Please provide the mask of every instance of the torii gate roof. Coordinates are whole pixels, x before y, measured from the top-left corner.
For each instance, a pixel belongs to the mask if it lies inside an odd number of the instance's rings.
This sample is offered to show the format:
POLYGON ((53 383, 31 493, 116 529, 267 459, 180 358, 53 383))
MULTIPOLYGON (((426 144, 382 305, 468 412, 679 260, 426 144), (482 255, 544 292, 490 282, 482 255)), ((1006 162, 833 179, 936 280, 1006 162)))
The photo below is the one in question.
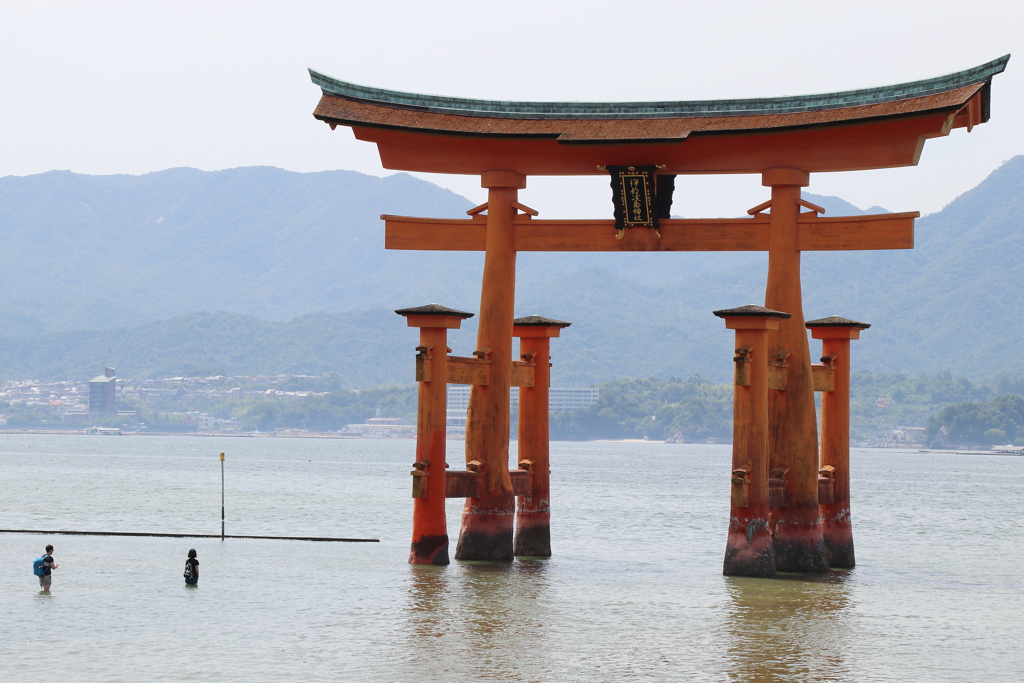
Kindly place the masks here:
POLYGON ((612 103, 491 101, 408 93, 352 84, 310 70, 312 81, 323 89, 314 117, 334 126, 351 126, 357 138, 376 143, 385 169, 477 175, 490 170, 512 170, 527 175, 602 175, 597 165, 665 164, 665 173, 758 173, 768 168, 791 167, 813 172, 854 170, 915 165, 926 138, 944 136, 952 129, 988 122, 991 78, 1004 70, 1010 56, 1006 55, 981 66, 940 77, 896 85, 834 93, 776 98, 696 101, 612 103))

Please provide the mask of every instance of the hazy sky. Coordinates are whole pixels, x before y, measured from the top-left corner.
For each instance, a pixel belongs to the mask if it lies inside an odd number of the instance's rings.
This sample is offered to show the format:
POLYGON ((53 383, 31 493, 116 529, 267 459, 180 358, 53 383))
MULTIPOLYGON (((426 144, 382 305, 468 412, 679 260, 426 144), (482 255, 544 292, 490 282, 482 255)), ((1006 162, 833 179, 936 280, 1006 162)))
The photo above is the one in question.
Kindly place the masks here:
MULTIPOLYGON (((543 100, 653 100, 780 96, 868 87, 931 77, 975 66, 1007 53, 1020 52, 993 84, 992 120, 969 134, 963 128, 927 143, 918 168, 812 176, 811 193, 839 195, 858 205, 933 212, 975 185, 1003 161, 1024 151, 1024 49, 1024 4, 1010 1, 706 2, 480 2, 22 2, 3 1, 0 24, 0 175, 27 175, 60 168, 88 174, 143 173, 183 165, 207 170, 267 164, 297 171, 348 169, 384 176, 374 145, 355 141, 349 128, 330 129, 310 116, 320 94, 305 72, 309 66, 342 79, 387 88, 464 97, 543 100)), ((692 216, 738 215, 769 196, 756 175, 680 178, 673 213, 692 216)), ((605 177, 531 180, 520 198, 547 217, 610 216, 610 198, 605 177)), ((477 178, 423 175, 478 202, 484 197, 477 178)))

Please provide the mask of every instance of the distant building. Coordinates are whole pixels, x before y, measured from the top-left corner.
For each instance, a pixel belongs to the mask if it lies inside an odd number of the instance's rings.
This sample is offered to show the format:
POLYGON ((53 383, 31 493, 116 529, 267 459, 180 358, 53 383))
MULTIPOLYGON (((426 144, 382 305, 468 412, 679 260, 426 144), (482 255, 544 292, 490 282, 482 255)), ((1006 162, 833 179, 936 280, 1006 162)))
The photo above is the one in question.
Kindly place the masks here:
MULTIPOLYGON (((598 402, 600 395, 599 389, 593 388, 566 388, 550 387, 549 392, 549 412, 573 411, 590 406, 598 402)), ((464 414, 468 410, 470 390, 470 385, 448 385, 447 407, 449 412, 460 411, 464 414)), ((512 406, 518 406, 518 389, 514 388, 510 395, 510 402, 512 406)), ((452 420, 449 416, 449 425, 452 420)))
POLYGON ((104 374, 89 381, 89 412, 93 414, 116 414, 116 385, 115 368, 106 367, 104 374))
POLYGON ((62 424, 90 424, 90 411, 78 408, 71 408, 62 414, 62 424))
POLYGON ((365 423, 347 425, 341 430, 342 434, 356 435, 380 438, 392 436, 411 436, 415 435, 416 426, 400 418, 375 417, 367 419, 365 423))
POLYGON ((185 413, 185 423, 191 425, 197 426, 200 431, 205 431, 214 430, 216 419, 204 412, 198 412, 194 411, 192 412, 185 413))
POLYGON ((133 424, 141 422, 142 418, 142 414, 141 411, 133 410, 118 410, 117 415, 133 424))
POLYGON ((449 384, 447 388, 447 407, 448 411, 460 411, 464 413, 468 410, 468 406, 471 386, 465 385, 461 385, 449 384))
POLYGON ((467 413, 466 409, 458 410, 447 409, 446 414, 446 433, 450 435, 465 435, 467 413))
POLYGON ((599 390, 595 388, 549 388, 549 412, 571 412, 597 403, 599 399, 599 390))

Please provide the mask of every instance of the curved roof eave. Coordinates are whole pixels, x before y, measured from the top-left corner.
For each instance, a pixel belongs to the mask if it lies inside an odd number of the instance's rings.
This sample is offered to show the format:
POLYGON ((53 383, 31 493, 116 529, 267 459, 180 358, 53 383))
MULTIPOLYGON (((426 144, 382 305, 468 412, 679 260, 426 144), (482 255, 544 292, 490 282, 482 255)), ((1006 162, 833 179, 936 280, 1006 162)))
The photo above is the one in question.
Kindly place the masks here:
POLYGON ((1008 54, 980 66, 935 78, 894 85, 832 93, 771 98, 690 101, 636 102, 524 102, 470 99, 402 92, 349 83, 309 69, 312 82, 320 87, 325 95, 388 108, 410 110, 440 114, 487 118, 535 120, 540 119, 589 119, 593 120, 683 118, 771 115, 812 112, 872 105, 944 93, 967 86, 990 82, 993 76, 1003 72, 1010 58, 1008 54))

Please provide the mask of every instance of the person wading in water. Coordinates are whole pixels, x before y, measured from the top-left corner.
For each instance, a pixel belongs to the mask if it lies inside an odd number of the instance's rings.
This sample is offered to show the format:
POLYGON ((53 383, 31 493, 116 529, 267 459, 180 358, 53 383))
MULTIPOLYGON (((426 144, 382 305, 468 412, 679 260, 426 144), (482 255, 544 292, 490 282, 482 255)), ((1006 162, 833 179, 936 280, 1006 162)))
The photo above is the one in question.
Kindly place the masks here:
POLYGON ((43 592, 49 592, 52 579, 52 570, 58 568, 58 564, 54 560, 52 556, 53 548, 52 544, 45 547, 45 554, 36 560, 34 564, 34 571, 38 578, 40 586, 43 592))
POLYGON ((188 558, 185 563, 184 574, 185 584, 194 586, 198 584, 199 576, 199 562, 197 558, 197 553, 195 549, 190 549, 188 552, 188 558))

